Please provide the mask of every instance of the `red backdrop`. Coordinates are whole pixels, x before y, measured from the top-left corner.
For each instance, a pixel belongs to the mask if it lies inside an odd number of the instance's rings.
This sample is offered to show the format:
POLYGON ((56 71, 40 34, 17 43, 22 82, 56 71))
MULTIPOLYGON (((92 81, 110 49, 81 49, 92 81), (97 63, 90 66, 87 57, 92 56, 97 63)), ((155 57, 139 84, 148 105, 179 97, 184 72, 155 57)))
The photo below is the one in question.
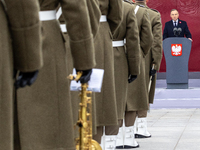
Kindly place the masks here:
MULTIPOLYGON (((179 12, 179 18, 187 22, 189 29, 192 35, 193 42, 192 43, 192 48, 189 63, 189 71, 192 72, 199 72, 200 70, 200 24, 200 0, 149 0, 148 5, 149 7, 158 10, 161 14, 161 16, 163 27, 164 30, 165 22, 171 20, 170 15, 171 8, 172 9, 177 9, 179 12)), ((165 60, 163 55, 160 72, 165 72, 166 70, 166 65, 165 60)))

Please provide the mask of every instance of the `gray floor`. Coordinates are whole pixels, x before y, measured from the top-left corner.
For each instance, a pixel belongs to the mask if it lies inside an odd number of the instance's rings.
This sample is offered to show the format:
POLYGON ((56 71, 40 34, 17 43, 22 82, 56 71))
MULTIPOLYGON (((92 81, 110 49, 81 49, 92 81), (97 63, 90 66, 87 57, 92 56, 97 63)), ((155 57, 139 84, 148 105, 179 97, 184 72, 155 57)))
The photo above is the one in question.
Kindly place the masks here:
MULTIPOLYGON (((167 89, 166 80, 157 80, 154 103, 151 107, 150 113, 149 113, 147 118, 148 122, 148 130, 152 135, 152 137, 147 139, 136 139, 141 147, 135 149, 142 150, 200 150, 200 79, 189 79, 189 89, 167 89)), ((129 150, 134 150, 133 148, 129 150)))
POLYGON ((131 149, 129 150, 137 150, 135 149, 142 150, 200 150, 200 109, 152 109, 150 113, 148 115, 148 129, 149 131, 152 135, 152 137, 147 139, 136 139, 140 146, 139 148, 131 149))
POLYGON ((148 125, 148 131, 152 134, 152 138, 142 139, 136 139, 140 146, 139 148, 131 149, 129 150, 136 150, 134 149, 143 150, 200 150, 200 79, 189 79, 189 89, 167 89, 166 79, 161 80, 157 80, 155 95, 154 103, 151 107, 150 112, 147 117, 148 125))
POLYGON ((155 93, 154 104, 150 106, 152 107, 151 108, 159 109, 162 108, 200 108, 200 79, 190 79, 189 82, 189 89, 166 89, 167 87, 166 80, 157 80, 156 89, 155 93))

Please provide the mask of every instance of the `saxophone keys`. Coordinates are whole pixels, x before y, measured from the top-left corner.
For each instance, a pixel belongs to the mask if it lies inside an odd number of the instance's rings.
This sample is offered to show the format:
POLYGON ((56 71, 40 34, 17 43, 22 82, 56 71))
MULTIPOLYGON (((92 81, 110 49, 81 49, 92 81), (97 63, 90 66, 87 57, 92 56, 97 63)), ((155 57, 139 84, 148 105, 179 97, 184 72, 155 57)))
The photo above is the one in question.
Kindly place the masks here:
POLYGON ((83 138, 84 145, 85 144, 89 143, 88 142, 88 138, 83 138))
POLYGON ((92 94, 92 91, 87 91, 87 94, 92 94))
POLYGON ((88 127, 88 123, 86 122, 84 122, 83 125, 84 128, 87 128, 88 127))
POLYGON ((82 127, 83 127, 83 124, 81 120, 80 120, 78 121, 77 122, 77 126, 82 127))

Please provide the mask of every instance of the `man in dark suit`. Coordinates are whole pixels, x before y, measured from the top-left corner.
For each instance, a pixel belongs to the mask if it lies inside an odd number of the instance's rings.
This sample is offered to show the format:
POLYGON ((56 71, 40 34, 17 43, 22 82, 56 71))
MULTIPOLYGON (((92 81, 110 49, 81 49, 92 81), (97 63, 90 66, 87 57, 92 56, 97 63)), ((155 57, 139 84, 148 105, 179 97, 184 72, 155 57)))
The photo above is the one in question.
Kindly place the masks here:
POLYGON ((192 41, 192 37, 190 32, 189 30, 186 22, 179 19, 179 14, 177 10, 176 9, 172 9, 171 12, 170 17, 173 19, 170 21, 165 23, 165 26, 163 36, 163 41, 165 38, 172 37, 184 37, 184 36, 188 38, 188 39, 192 41))

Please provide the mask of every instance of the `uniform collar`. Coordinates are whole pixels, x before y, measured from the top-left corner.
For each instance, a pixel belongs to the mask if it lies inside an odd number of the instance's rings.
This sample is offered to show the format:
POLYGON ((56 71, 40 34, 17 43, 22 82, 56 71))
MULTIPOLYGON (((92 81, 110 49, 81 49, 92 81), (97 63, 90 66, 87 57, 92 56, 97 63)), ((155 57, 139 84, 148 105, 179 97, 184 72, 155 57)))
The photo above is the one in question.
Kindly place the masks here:
POLYGON ((137 2, 136 4, 140 5, 144 5, 146 7, 148 6, 144 3, 146 2, 137 2))

